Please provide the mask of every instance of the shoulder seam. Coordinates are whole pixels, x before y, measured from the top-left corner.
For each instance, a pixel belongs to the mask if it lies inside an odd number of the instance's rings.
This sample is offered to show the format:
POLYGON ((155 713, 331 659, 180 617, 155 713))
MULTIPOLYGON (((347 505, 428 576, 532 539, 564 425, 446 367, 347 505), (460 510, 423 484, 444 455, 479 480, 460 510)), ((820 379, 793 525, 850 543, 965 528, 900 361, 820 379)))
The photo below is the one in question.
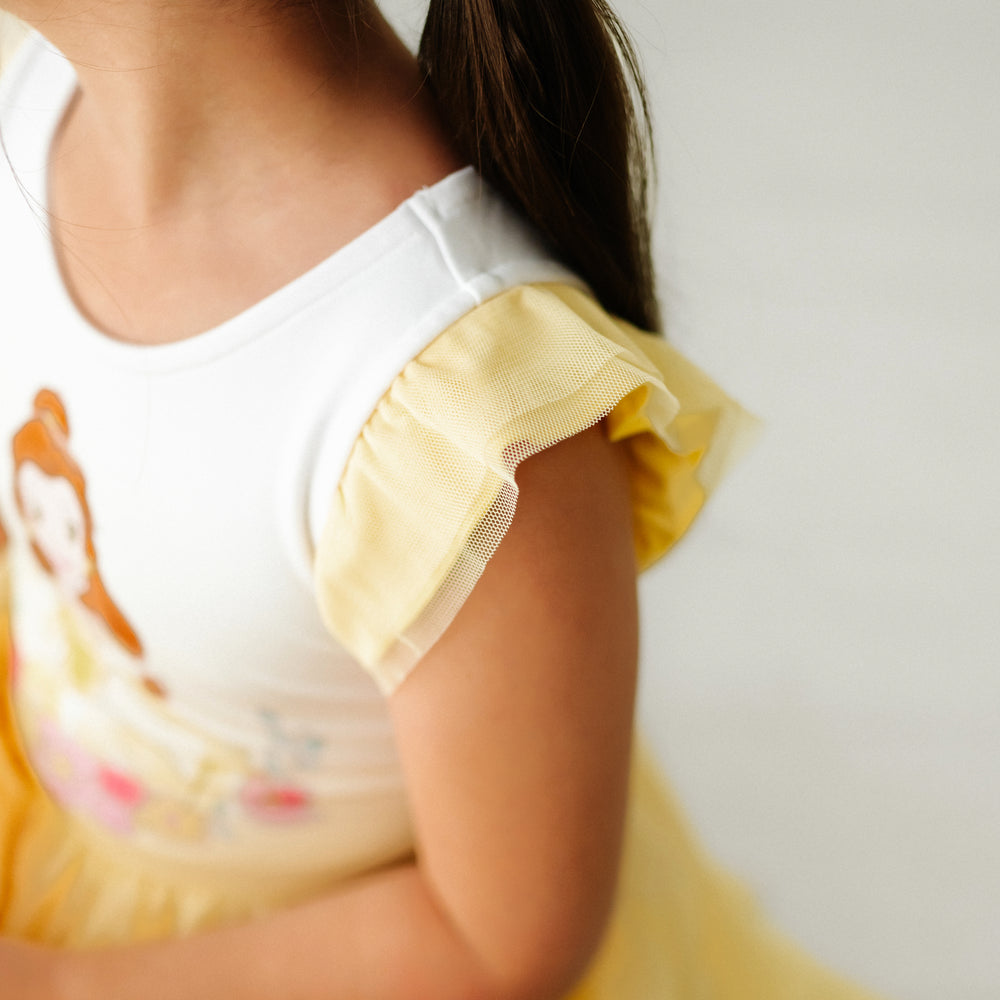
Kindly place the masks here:
POLYGON ((428 208, 425 203, 425 199, 419 198, 412 200, 410 204, 411 211, 432 237, 440 255, 449 273, 457 288, 469 295, 477 305, 482 303, 483 299, 476 289, 474 283, 462 277, 452 251, 444 237, 436 212, 428 208))

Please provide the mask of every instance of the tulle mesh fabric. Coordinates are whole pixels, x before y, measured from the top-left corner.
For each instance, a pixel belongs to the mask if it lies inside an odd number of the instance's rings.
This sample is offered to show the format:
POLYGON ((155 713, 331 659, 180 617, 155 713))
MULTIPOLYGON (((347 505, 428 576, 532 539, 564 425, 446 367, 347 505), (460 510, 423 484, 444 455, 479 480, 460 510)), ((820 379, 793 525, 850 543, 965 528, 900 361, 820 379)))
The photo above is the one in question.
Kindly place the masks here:
POLYGON ((640 567, 648 566, 685 532, 721 473, 739 435, 753 423, 740 407, 666 343, 607 315, 582 291, 562 284, 516 287, 484 303, 453 324, 404 368, 377 406, 352 450, 317 548, 316 583, 321 612, 334 635, 371 671, 384 691, 391 692, 454 619, 512 522, 517 502, 516 469, 526 458, 603 420, 609 437, 629 450, 636 553, 640 567))

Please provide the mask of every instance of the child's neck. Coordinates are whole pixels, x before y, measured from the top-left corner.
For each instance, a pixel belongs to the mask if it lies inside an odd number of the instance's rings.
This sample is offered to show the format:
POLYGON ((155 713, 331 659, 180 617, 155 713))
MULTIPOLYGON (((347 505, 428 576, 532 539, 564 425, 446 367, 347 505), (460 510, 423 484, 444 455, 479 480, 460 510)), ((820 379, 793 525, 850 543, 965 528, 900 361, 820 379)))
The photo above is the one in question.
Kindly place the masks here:
MULTIPOLYGON (((216 0, 164 3, 159 0, 60 0, 59 15, 48 21, 36 11, 31 19, 76 66, 80 89, 56 141, 49 171, 53 230, 67 286, 91 321, 115 337, 152 342, 179 339, 219 323, 297 276, 382 217, 411 192, 462 165, 449 148, 415 62, 375 10, 357 32, 330 39, 302 8, 296 14, 258 13, 216 0)), ((28 6, 44 0, 17 0, 28 6)))
MULTIPOLYGON (((306 145, 314 146, 318 122, 350 141, 372 100, 392 87, 414 90, 420 84, 383 20, 377 17, 354 38, 328 37, 303 7, 294 14, 258 11, 215 0, 162 3, 156 0, 64 0, 53 19, 35 18, 36 24, 76 66, 80 94, 67 121, 67 141, 61 152, 73 157, 82 146, 103 160, 103 171, 115 177, 116 202, 139 226, 157 220, 163 207, 210 191, 212 198, 243 179, 234 168, 233 149, 259 149, 287 162, 306 145)), ((21 0, 32 5, 43 0, 21 0)))

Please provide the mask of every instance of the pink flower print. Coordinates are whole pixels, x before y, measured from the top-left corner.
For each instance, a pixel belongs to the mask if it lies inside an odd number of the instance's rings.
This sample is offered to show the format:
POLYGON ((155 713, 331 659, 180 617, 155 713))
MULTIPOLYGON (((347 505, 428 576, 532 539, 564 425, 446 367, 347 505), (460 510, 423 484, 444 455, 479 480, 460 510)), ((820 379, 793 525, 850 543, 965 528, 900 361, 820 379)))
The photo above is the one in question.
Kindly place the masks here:
POLYGON ((54 799, 67 808, 87 815, 105 827, 119 833, 129 833, 132 829, 135 810, 148 797, 145 788, 133 777, 102 761, 64 733, 49 720, 42 725, 35 753, 35 765, 44 784, 54 799))
POLYGON ((242 807, 254 818, 264 823, 282 823, 295 822, 307 818, 312 809, 312 799, 307 791, 298 786, 275 779, 265 775, 250 777, 239 793, 242 807))
POLYGON ((88 812, 105 827, 120 833, 127 833, 132 830, 135 810, 146 797, 146 790, 132 777, 107 765, 100 765, 97 770, 88 812))
POLYGON ((46 721, 41 726, 38 740, 33 753, 33 762, 43 783, 54 799, 66 807, 82 807, 90 800, 98 763, 89 753, 68 737, 52 721, 46 721))
POLYGON ((137 805, 145 796, 144 789, 131 777, 106 766, 101 766, 98 772, 98 782, 104 793, 113 800, 127 806, 137 805))

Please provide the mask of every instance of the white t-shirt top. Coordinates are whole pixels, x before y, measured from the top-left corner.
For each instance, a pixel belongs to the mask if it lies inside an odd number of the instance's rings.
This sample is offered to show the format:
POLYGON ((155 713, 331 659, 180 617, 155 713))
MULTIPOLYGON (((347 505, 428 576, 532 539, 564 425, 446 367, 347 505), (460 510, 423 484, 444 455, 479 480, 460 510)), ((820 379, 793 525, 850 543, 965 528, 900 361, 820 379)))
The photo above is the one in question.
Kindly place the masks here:
POLYGON ((338 878, 402 856, 412 850, 412 832, 385 700, 373 681, 324 626, 316 606, 311 566, 334 490, 364 422, 401 369, 452 322, 505 289, 539 280, 581 283, 553 259, 521 219, 469 167, 412 196, 378 224, 305 274, 229 321, 190 339, 162 346, 138 346, 107 338, 81 315, 63 284, 45 220, 49 146, 77 83, 72 66, 37 35, 19 53, 0 90, 0 126, 10 163, 0 164, 0 508, 8 555, 16 672, 15 701, 27 751, 48 792, 85 822, 159 856, 291 878, 338 878))

